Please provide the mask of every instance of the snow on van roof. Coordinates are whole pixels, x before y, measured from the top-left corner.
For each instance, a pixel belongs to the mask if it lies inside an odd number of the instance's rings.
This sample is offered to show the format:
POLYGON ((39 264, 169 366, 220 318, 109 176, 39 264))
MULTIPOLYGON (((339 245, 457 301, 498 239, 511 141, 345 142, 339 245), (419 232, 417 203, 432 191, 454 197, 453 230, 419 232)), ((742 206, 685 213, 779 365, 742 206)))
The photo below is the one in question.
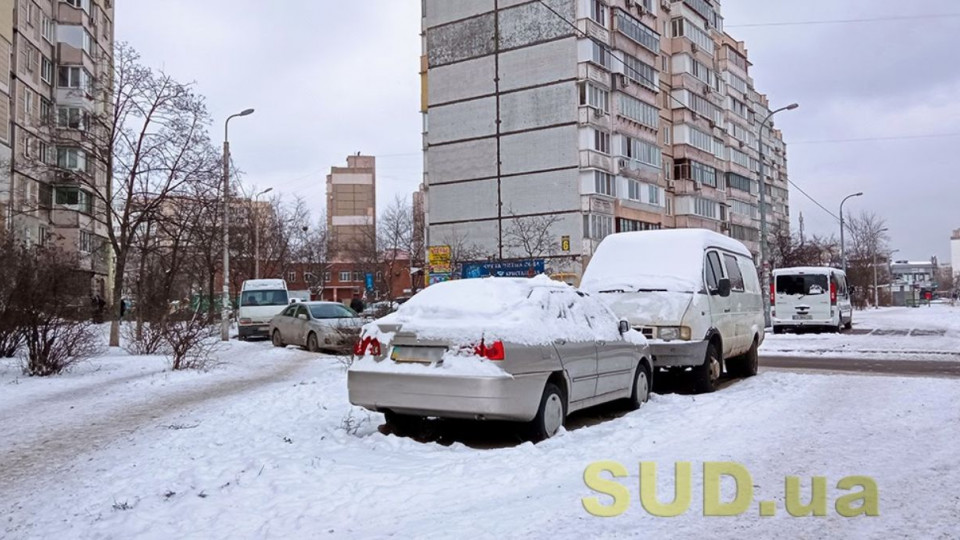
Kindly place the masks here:
POLYGON ((245 280, 242 285, 242 291, 252 290, 279 289, 286 289, 286 284, 284 280, 280 279, 258 279, 256 280, 245 280))
POLYGON ((612 234, 603 239, 590 261, 581 281, 581 288, 589 292, 626 288, 689 292, 699 290, 702 285, 703 250, 714 247, 752 258, 750 251, 739 241, 715 232, 702 229, 670 229, 612 234))
POLYGON ((796 267, 778 268, 773 271, 774 275, 784 275, 804 273, 805 274, 816 274, 825 273, 829 271, 837 272, 843 274, 843 270, 831 267, 818 267, 806 266, 804 267, 796 267))

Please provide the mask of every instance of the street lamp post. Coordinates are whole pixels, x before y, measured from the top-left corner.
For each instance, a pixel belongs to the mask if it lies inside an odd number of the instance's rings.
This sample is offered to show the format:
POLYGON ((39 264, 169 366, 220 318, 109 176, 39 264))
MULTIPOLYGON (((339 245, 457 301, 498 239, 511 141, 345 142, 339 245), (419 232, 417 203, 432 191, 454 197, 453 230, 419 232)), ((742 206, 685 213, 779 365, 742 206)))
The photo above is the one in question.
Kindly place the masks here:
POLYGON ((230 324, 229 317, 231 307, 230 300, 229 283, 230 279, 229 266, 229 184, 230 173, 229 162, 230 157, 228 132, 229 122, 232 118, 254 114, 254 109, 247 109, 239 113, 229 116, 226 120, 224 126, 223 169, 223 270, 221 337, 221 341, 228 341, 230 324))
MULTIPOLYGON (((876 247, 875 245, 873 251, 874 295, 874 309, 879 309, 878 273, 876 255, 876 247)), ((888 231, 888 228, 884 228, 878 231, 878 235, 888 231)))
POLYGON ((767 230, 764 171, 763 131, 773 116, 778 113, 787 110, 793 110, 799 107, 796 102, 789 105, 773 111, 767 115, 760 126, 758 143, 759 149, 759 182, 758 187, 759 191, 760 221, 760 252, 763 296, 765 326, 769 327, 771 323, 770 310, 770 298, 766 291, 770 291, 769 272, 769 266, 767 258, 767 230))
POLYGON ((260 220, 260 212, 258 202, 258 197, 272 191, 272 187, 264 190, 258 193, 254 197, 254 252, 255 264, 254 279, 259 279, 260 275, 260 267, 259 252, 260 236, 259 232, 260 220))
POLYGON ((847 259, 845 255, 844 217, 843 208, 845 202, 851 198, 862 196, 864 192, 859 192, 847 196, 841 201, 840 208, 840 228, 841 258, 842 268, 845 274, 847 271, 847 259))

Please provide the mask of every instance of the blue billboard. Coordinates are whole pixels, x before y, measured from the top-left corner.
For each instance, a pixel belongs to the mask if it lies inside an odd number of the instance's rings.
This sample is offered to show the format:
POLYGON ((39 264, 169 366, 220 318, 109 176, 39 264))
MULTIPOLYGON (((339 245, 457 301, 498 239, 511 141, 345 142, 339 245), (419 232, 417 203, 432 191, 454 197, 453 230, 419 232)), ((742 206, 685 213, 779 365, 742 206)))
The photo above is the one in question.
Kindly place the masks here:
POLYGON ((496 261, 469 263, 462 264, 461 277, 465 279, 470 278, 495 277, 532 277, 544 273, 545 269, 545 263, 543 259, 534 259, 536 260, 516 261, 496 261))

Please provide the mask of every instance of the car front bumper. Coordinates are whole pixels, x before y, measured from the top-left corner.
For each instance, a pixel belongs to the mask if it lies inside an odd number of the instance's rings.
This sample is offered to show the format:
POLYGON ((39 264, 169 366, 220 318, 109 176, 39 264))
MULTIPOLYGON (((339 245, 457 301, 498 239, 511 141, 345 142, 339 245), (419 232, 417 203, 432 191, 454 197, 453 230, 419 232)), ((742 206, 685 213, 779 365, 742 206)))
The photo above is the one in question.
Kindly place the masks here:
POLYGON ((702 365, 705 361, 708 341, 678 341, 648 340, 650 351, 654 358, 654 367, 685 367, 702 365))
POLYGON ((351 370, 348 374, 348 386, 349 400, 352 404, 376 411, 389 410, 399 414, 455 418, 524 421, 530 421, 536 416, 545 384, 549 374, 545 373, 518 375, 511 377, 481 377, 437 375, 351 370))
POLYGON ((270 336, 269 329, 269 325, 265 323, 261 325, 238 325, 238 334, 240 338, 244 339, 252 337, 258 337, 267 338, 270 336))

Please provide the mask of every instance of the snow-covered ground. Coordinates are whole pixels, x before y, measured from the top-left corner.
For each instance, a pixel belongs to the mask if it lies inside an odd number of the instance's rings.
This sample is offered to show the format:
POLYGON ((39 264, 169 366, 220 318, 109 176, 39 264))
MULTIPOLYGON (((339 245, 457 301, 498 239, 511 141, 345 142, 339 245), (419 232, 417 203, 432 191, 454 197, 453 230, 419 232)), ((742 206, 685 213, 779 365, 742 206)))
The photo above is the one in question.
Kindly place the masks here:
POLYGON ((779 335, 768 334, 760 350, 763 355, 814 356, 844 357, 855 356, 860 358, 908 360, 912 359, 960 361, 960 306, 952 306, 945 304, 934 304, 917 308, 885 308, 854 311, 854 329, 840 335, 828 333, 783 334, 779 335))
MULTIPOLYGON (((883 537, 947 538, 958 534, 960 467, 955 444, 960 438, 960 384, 957 380, 796 374, 770 371, 707 396, 656 395, 639 411, 562 434, 541 444, 498 445, 485 451, 456 443, 447 447, 379 433, 382 415, 365 413, 347 403, 346 374, 338 359, 258 343, 232 343, 221 354, 222 364, 207 372, 168 373, 161 359, 110 355, 85 364, 66 376, 44 380, 23 378, 11 361, 0 364, 0 538, 370 538, 529 537, 536 538, 631 537, 883 537), (694 462, 692 506, 687 514, 674 519, 647 516, 639 503, 638 466, 639 461, 656 461, 662 479, 679 460, 694 462), (749 511, 740 517, 702 517, 701 470, 704 461, 735 461, 751 472, 756 495, 749 511), (597 460, 616 460, 629 470, 630 509, 615 519, 587 515, 580 499, 596 495, 583 484, 584 468, 597 460), (826 518, 790 518, 784 510, 784 476, 827 476, 830 500, 826 518), (837 480, 850 475, 873 476, 879 488, 879 517, 841 518, 834 510, 837 480), (777 500, 777 517, 758 517, 760 500, 777 500)), ((669 499, 664 478, 660 498, 669 499)))

